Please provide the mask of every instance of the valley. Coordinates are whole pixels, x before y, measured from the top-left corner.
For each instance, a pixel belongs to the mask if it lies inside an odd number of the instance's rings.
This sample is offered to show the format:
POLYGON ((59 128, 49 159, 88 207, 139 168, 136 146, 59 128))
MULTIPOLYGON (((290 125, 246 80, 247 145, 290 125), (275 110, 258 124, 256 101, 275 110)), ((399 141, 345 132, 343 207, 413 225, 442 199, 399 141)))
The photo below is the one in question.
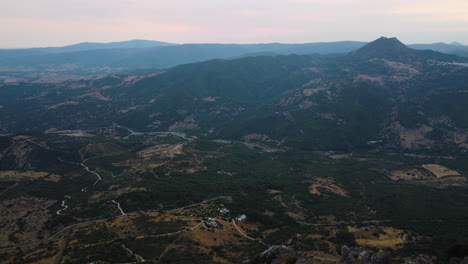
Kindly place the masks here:
MULTIPOLYGON (((347 158, 336 159, 337 154, 291 149, 280 152, 266 152, 261 149, 252 149, 240 142, 220 143, 198 139, 185 139, 169 134, 123 136, 124 140, 98 134, 104 129, 98 129, 80 137, 56 134, 36 135, 35 141, 22 138, 32 147, 25 157, 44 151, 41 156, 55 158, 54 165, 46 169, 49 173, 62 175, 59 182, 44 178, 19 178, 17 184, 4 179, 2 185, 9 186, 1 193, 2 200, 10 201, 40 197, 50 205, 42 225, 28 227, 30 235, 24 237, 24 227, 6 227, 5 232, 15 232, 11 239, 2 243, 1 249, 6 262, 29 251, 25 259, 34 263, 40 259, 59 257, 44 249, 57 247, 60 241, 68 241, 68 251, 54 251, 65 263, 79 263, 92 260, 93 252, 103 246, 112 246, 108 257, 98 254, 100 260, 113 261, 113 257, 135 262, 163 259, 166 253, 171 258, 180 259, 163 250, 159 256, 146 255, 149 251, 142 246, 148 243, 159 246, 163 237, 167 247, 205 255, 200 259, 233 262, 252 257, 271 246, 281 244, 291 248, 302 247, 309 239, 312 247, 300 256, 307 259, 340 259, 338 245, 334 237, 337 231, 354 234, 357 245, 376 248, 393 248, 398 252, 408 246, 417 246, 420 240, 432 234, 422 226, 451 226, 459 217, 447 217, 447 213, 464 204, 468 198, 463 193, 466 183, 457 186, 420 184, 415 181, 393 180, 387 171, 404 168, 410 159, 415 167, 434 161, 441 162, 437 157, 411 158, 403 156, 361 155, 357 153, 347 158), (429 207, 431 218, 426 218, 429 213, 423 200, 416 199, 417 190, 422 193, 430 191, 436 200, 449 195, 458 202, 448 207, 429 207), (376 239, 359 230, 385 229, 400 228, 396 236, 376 239), (411 199, 415 207, 423 206, 420 212, 410 212, 403 208, 394 208, 394 203, 406 204, 411 199), (82 152, 98 148, 90 146, 99 146, 99 156, 91 156, 84 168, 79 161, 94 154, 82 152), (166 145, 183 145, 177 154, 168 155, 166 145), (253 243, 257 251, 236 250, 241 244, 252 249, 253 243), (71 252, 87 252, 87 261, 71 252), (92 235, 88 238, 75 237, 77 232, 92 235), (137 153, 149 148, 153 151, 142 156, 137 153), (103 179, 97 182, 94 172, 99 173, 103 179), (404 240, 409 231, 413 234, 411 240, 404 240), (249 155, 257 158, 245 164, 249 155), (122 244, 133 253, 133 257, 124 250, 122 244), (409 190, 406 198, 398 197, 409 190), (31 184, 42 187, 31 190, 31 184), (387 197, 379 201, 375 195, 387 197), (311 182, 314 189, 308 186, 304 182, 311 182), (334 180, 322 180, 324 176, 334 180), (168 228, 170 223, 175 229, 168 228)), ((456 168, 466 175, 466 156, 442 162, 448 167, 456 168)), ((28 211, 38 214, 45 209, 29 207, 28 211)), ((458 235, 447 232, 447 239, 458 235)))
POLYGON ((358 256, 381 261, 368 263, 419 263, 428 258, 435 263, 456 263, 466 249, 468 233, 468 119, 466 59, 433 51, 412 50, 396 39, 380 38, 351 53, 331 55, 303 55, 251 56, 233 59, 218 59, 138 74, 119 74, 64 81, 3 83, 0 90, 0 263, 359 263, 358 256))

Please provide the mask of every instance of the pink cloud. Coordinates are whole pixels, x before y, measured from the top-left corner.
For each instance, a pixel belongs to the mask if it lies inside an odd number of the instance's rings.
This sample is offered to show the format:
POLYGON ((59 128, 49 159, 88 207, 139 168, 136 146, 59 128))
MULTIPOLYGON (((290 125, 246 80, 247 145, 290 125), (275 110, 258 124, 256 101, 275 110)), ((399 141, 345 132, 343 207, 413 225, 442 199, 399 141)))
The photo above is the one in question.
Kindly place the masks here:
POLYGON ((260 14, 259 10, 251 9, 243 9, 238 11, 238 14, 246 16, 255 16, 260 14))
POLYGON ((21 18, 13 17, 0 17, 0 24, 15 25, 15 28, 19 28, 25 30, 42 30, 64 32, 72 31, 79 32, 137 32, 139 31, 161 33, 176 33, 197 32, 201 32, 205 31, 205 28, 194 24, 172 23, 161 23, 154 21, 136 18, 137 17, 127 17, 116 19, 102 19, 91 17, 88 18, 64 21, 53 19, 44 18, 40 19, 21 18))
POLYGON ((249 32, 258 35, 265 37, 266 36, 278 36, 291 35, 303 33, 306 31, 302 29, 293 28, 273 27, 257 27, 255 28, 248 29, 249 32))

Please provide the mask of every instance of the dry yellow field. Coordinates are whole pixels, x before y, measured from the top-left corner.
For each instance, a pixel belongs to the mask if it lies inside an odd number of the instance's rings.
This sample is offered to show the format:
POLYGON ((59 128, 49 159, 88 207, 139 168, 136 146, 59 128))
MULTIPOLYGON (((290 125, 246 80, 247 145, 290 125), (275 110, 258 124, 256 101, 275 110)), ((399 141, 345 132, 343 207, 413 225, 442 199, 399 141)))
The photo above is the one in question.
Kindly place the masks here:
POLYGON ((198 228, 194 229, 191 234, 193 239, 200 242, 202 245, 210 247, 213 246, 221 246, 228 242, 238 241, 240 238, 237 231, 231 222, 226 221, 219 219, 215 219, 223 225, 223 229, 215 229, 214 231, 210 231, 206 229, 198 228))
POLYGON ((159 144, 161 145, 157 145, 150 147, 149 147, 138 152, 138 156, 142 158, 149 158, 153 156, 167 157, 171 158, 176 156, 179 155, 184 154, 183 149, 184 144, 159 144))
POLYGON ((403 242, 401 238, 402 231, 391 227, 369 227, 364 229, 352 226, 348 226, 348 231, 354 234, 356 238, 355 240, 358 245, 363 246, 379 248, 388 248, 397 249, 403 247, 403 242), (378 233, 378 236, 373 235, 378 233))
POLYGON ((356 243, 362 246, 365 246, 379 248, 399 248, 402 247, 397 245, 402 243, 402 240, 399 238, 388 238, 386 239, 356 239, 356 243))
POLYGON ((450 169, 441 165, 435 164, 425 164, 421 166, 423 167, 423 168, 430 171, 432 173, 438 178, 448 176, 457 176, 462 175, 458 172, 450 169))
POLYGON ((441 182, 446 185, 455 186, 462 186, 466 184, 467 183, 467 179, 465 177, 461 176, 452 176, 450 177, 446 177, 448 178, 441 179, 441 182))

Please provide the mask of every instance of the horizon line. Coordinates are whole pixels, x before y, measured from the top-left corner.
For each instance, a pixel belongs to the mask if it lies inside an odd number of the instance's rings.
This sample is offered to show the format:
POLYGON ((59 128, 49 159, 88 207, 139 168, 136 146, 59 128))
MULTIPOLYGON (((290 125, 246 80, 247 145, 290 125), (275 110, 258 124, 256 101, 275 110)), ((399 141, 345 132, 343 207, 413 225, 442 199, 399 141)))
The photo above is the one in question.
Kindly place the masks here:
MULTIPOLYGON (((325 41, 307 42, 259 42, 245 43, 225 42, 227 43, 219 42, 188 42, 184 43, 170 42, 158 40, 144 39, 127 39, 129 40, 112 41, 106 42, 88 41, 78 42, 66 45, 60 46, 42 46, 20 47, 12 47, 0 48, 0 50, 10 50, 33 49, 56 48, 60 48, 67 47, 80 44, 107 44, 127 42, 134 41, 151 41, 158 42, 175 45, 194 45, 198 44, 203 45, 211 44, 228 45, 261 45, 274 44, 297 45, 305 44, 326 43, 349 42, 355 42, 368 43, 373 41, 351 40, 325 41)), ((413 43, 409 44, 403 43, 406 45, 419 45, 442 44, 453 45, 453 43, 458 43, 464 46, 468 46, 467 44, 456 41, 448 42, 439 41, 441 42, 421 43, 413 43)))

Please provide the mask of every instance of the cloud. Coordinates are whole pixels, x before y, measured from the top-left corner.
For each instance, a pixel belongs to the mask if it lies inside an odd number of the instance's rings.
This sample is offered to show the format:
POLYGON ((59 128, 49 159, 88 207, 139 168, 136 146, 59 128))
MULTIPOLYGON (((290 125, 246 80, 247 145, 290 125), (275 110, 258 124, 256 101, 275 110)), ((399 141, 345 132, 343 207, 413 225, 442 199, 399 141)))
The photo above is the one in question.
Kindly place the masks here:
POLYGON ((399 16, 427 21, 455 21, 468 22, 468 2, 464 1, 454 0, 438 1, 430 0, 428 1, 415 1, 415 3, 409 3, 402 5, 397 6, 390 9, 386 12, 391 15, 395 15, 399 16))
POLYGON ((417 32, 425 32, 423 40, 454 41, 468 42, 468 14, 468 2, 464 0, 309 0, 161 0, 0 0, 0 47, 43 45, 60 45, 84 41, 115 41, 133 38, 140 38, 183 43, 192 42, 210 42, 253 43, 262 41, 271 42, 303 42, 347 40, 369 40, 385 34, 399 36, 410 31, 415 35, 406 34, 408 40, 417 40, 417 32), (441 31, 451 33, 441 35, 441 31))
POLYGON ((55 19, 37 19, 8 17, 0 17, 0 23, 4 25, 15 25, 16 28, 20 28, 24 30, 53 30, 59 32, 63 32, 67 31, 72 32, 101 32, 105 31, 110 32, 124 32, 147 31, 158 33, 176 33, 199 32, 205 31, 204 27, 192 24, 160 23, 135 17, 127 17, 116 19, 110 19, 90 18, 82 20, 80 19, 63 21, 55 19))
POLYGON ((256 16, 260 15, 261 12, 259 10, 251 9, 243 9, 239 10, 233 13, 236 13, 240 15, 249 16, 256 16))
POLYGON ((306 31, 303 29, 293 28, 273 27, 255 27, 257 28, 252 28, 248 29, 248 32, 255 34, 257 34, 263 37, 268 36, 280 36, 291 35, 303 33, 306 31))

